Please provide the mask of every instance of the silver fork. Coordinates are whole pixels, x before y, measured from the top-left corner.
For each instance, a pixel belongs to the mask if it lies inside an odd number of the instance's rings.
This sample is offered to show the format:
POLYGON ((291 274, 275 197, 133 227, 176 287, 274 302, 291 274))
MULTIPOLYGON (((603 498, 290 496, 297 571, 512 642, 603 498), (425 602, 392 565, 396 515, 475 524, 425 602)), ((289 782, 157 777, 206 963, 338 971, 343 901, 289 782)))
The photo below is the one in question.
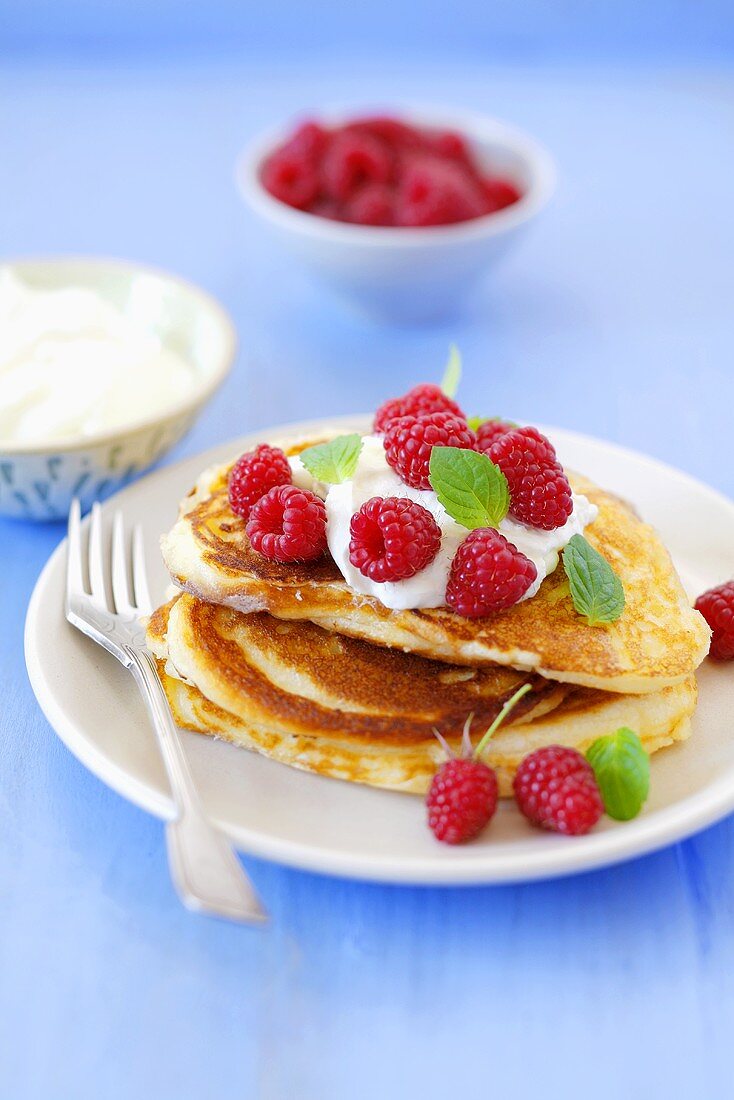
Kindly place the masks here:
POLYGON ((191 909, 247 923, 260 923, 268 919, 229 841, 208 819, 200 801, 154 660, 145 645, 145 630, 140 618, 153 611, 147 584, 142 531, 139 525, 134 528, 130 554, 120 511, 114 514, 110 569, 105 568, 100 505, 94 504, 90 518, 88 546, 85 553, 79 501, 73 501, 69 516, 67 570, 66 615, 69 622, 112 654, 132 673, 148 708, 156 732, 176 808, 176 817, 165 825, 171 879, 181 899, 191 909), (111 582, 111 601, 108 595, 107 575, 111 582), (85 556, 89 580, 88 588, 85 579, 85 556))

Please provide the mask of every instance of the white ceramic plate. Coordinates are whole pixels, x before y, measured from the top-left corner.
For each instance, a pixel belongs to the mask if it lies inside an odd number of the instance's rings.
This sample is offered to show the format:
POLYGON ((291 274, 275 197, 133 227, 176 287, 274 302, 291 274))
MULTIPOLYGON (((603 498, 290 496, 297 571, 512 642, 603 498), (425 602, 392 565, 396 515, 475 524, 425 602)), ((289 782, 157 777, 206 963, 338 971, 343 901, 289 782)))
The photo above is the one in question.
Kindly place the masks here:
MULTIPOLYGON (((414 796, 381 791, 300 772, 219 741, 183 732, 185 749, 207 810, 245 852, 313 871, 399 883, 456 884, 532 880, 602 866, 650 851, 687 836, 734 810, 734 737, 730 720, 734 706, 734 667, 706 661, 700 672, 700 700, 691 740, 653 757, 651 796, 643 813, 633 822, 619 823, 606 819, 586 838, 566 838, 532 829, 510 802, 503 803, 490 827, 476 842, 454 849, 438 844, 427 829, 422 801, 414 796)), ((34 591, 26 621, 26 658, 32 685, 48 720, 77 758, 114 790, 159 817, 172 815, 169 790, 153 734, 128 672, 63 620, 64 544, 49 559, 34 591)), ((734 574, 734 504, 686 475, 640 455, 569 432, 549 429, 563 462, 634 502, 644 517, 656 525, 670 549, 687 587, 693 594, 734 574)), ((262 432, 159 471, 129 487, 103 506, 106 513, 120 506, 129 521, 144 524, 154 594, 164 591, 166 579, 158 551, 158 537, 174 521, 177 503, 206 464, 232 456, 261 440, 306 432, 315 425, 301 424, 262 432)), ((363 428, 361 417, 337 422, 363 428)))

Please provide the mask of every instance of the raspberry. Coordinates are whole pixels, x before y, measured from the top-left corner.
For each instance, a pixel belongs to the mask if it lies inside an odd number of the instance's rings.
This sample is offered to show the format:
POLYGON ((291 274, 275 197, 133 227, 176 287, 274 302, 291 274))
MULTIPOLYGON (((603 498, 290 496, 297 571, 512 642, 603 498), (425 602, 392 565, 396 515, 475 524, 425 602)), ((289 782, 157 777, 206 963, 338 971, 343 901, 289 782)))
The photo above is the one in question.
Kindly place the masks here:
POLYGON ((429 146, 432 152, 440 157, 460 161, 466 165, 471 164, 471 157, 466 140, 460 133, 450 130, 432 132, 428 137, 429 146))
POLYGON ((468 618, 479 618, 515 605, 537 579, 537 567, 498 531, 492 528, 480 528, 471 532, 458 548, 451 565, 446 592, 446 604, 457 613, 468 618))
POLYGON ((514 778, 513 789, 519 809, 534 825, 569 835, 581 835, 588 832, 598 821, 605 810, 592 768, 581 754, 573 749, 557 745, 552 745, 537 750, 523 759, 514 778))
POLYGON ((454 223, 480 217, 485 211, 485 200, 469 174, 457 163, 429 157, 416 157, 407 163, 398 190, 395 214, 396 225, 419 227, 454 223))
POLYGON ((262 443, 252 451, 243 454, 231 469, 228 481, 228 493, 231 509, 236 514, 247 520, 254 504, 266 493, 275 486, 290 484, 292 479, 290 465, 283 451, 262 443))
POLYGON ((406 498, 386 497, 373 497, 365 503, 351 519, 349 554, 350 561, 365 577, 378 582, 397 581, 411 577, 429 565, 437 555, 441 541, 441 530, 431 513, 421 505, 406 498))
POLYGON ((446 395, 437 384, 422 384, 414 387, 404 396, 386 401, 377 411, 372 429, 376 433, 384 432, 391 420, 408 415, 417 416, 421 414, 440 411, 452 413, 464 420, 464 414, 456 402, 446 395))
POLYGON ((486 826, 496 810, 498 795, 498 784, 495 772, 484 763, 470 758, 453 758, 444 763, 433 778, 426 800, 429 826, 438 840, 451 844, 458 844, 472 839, 486 826))
POLYGON ((286 152, 307 160, 315 164, 325 151, 329 140, 329 135, 325 128, 312 121, 306 121, 296 128, 292 135, 279 151, 286 152))
POLYGON ((522 197, 517 187, 508 179, 484 176, 466 138, 454 130, 421 129, 389 116, 373 116, 356 120, 330 129, 314 121, 303 122, 266 160, 261 171, 262 183, 272 195, 287 204, 318 215, 355 224, 421 226, 448 224, 467 220, 504 208, 522 197), (366 191, 370 186, 384 187, 384 192, 366 191))
POLYGON ((286 151, 279 151, 267 160, 262 169, 262 182, 267 191, 276 198, 288 205, 300 209, 306 209, 316 198, 319 191, 319 183, 317 170, 308 158, 302 154, 286 151))
POLYGON ((269 490, 252 508, 246 529, 252 548, 266 558, 280 562, 311 561, 320 557, 326 549, 326 511, 323 501, 310 491, 301 489, 293 485, 280 485, 269 490))
POLYGON ((393 222, 393 200, 392 191, 384 184, 373 183, 364 185, 346 204, 344 210, 345 220, 357 224, 390 226, 393 222))
POLYGON ((323 186, 327 196, 342 202, 352 197, 358 189, 368 183, 386 183, 390 178, 392 167, 391 154, 380 140, 367 134, 357 134, 342 130, 334 136, 321 164, 323 186))
POLYGON ((481 184, 486 213, 493 213, 517 202, 521 197, 521 193, 512 182, 499 178, 485 178, 481 184))
POLYGON ((367 134, 372 137, 378 138, 394 150, 415 149, 423 146, 423 138, 421 133, 409 125, 396 119, 389 117, 374 116, 356 120, 345 126, 344 130, 360 134, 367 134))
POLYGON ((712 637, 709 654, 713 659, 726 660, 734 659, 734 581, 729 581, 707 591, 698 598, 695 607, 704 617, 712 630, 712 637))
POLYGON ((430 455, 434 446, 449 446, 465 449, 474 449, 476 438, 464 419, 449 412, 441 411, 414 416, 404 416, 390 421, 385 431, 383 440, 387 462, 407 485, 420 489, 430 489, 429 472, 430 455))
POLYGON ((494 442, 504 434, 515 429, 516 425, 510 422, 504 421, 498 418, 492 418, 482 423, 476 431, 477 439, 477 450, 486 453, 494 442))
POLYGON ((502 471, 507 479, 511 498, 510 509, 512 516, 531 527, 552 530, 564 525, 573 511, 573 504, 571 488, 552 445, 536 428, 527 427, 507 432, 494 442, 488 452, 490 458, 502 471))

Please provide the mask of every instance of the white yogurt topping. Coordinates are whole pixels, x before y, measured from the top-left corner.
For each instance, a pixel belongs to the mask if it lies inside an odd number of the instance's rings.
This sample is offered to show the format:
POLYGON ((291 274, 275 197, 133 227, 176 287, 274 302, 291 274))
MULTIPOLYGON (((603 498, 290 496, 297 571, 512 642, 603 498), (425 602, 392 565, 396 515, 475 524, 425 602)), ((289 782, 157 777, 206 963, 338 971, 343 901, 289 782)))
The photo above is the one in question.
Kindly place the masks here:
POLYGON ((194 369, 183 359, 165 348, 152 332, 133 323, 128 317, 92 290, 78 287, 45 290, 32 288, 17 278, 9 267, 0 269, 0 440, 34 443, 94 434, 132 423, 171 405, 173 399, 189 394, 195 383, 194 369))
MULTIPOLYGON (((294 483, 315 493, 325 499, 327 514, 327 538, 330 551, 347 584, 358 593, 375 597, 387 607, 396 610, 436 607, 443 605, 451 562, 460 544, 469 532, 450 518, 432 490, 419 490, 406 486, 387 463, 381 436, 366 436, 354 478, 339 485, 325 486, 314 480, 297 457, 290 459, 294 483), (373 582, 349 562, 350 523, 352 515, 369 499, 375 496, 406 497, 421 504, 434 516, 442 532, 441 546, 438 554, 429 566, 411 578, 396 582, 373 582)), ((598 508, 582 495, 573 493, 573 512, 564 526, 552 531, 531 528, 508 517, 499 526, 499 531, 536 565, 537 579, 522 599, 526 599, 536 594, 544 578, 555 570, 559 562, 559 553, 574 534, 581 533, 597 516, 598 508)))

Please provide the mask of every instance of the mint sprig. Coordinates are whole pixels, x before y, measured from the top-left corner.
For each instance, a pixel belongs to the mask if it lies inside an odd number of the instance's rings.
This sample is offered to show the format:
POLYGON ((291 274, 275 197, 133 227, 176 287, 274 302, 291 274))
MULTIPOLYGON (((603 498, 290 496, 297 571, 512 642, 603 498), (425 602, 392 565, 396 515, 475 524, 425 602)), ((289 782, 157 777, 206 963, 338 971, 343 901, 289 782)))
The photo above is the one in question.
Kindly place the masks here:
POLYGON ((625 605, 625 596, 622 582, 606 559, 580 534, 574 534, 563 551, 563 564, 569 583, 573 603, 577 612, 586 617, 590 625, 615 622, 621 616, 625 605))
POLYGON ((362 437, 356 433, 336 437, 328 442, 310 447, 302 451, 299 456, 304 466, 317 480, 330 484, 340 484, 354 475, 362 448, 362 437))
POLYGON ((622 727, 613 734, 597 738, 587 751, 586 757, 594 772, 602 797, 607 814, 614 819, 623 821, 632 819, 639 813, 649 793, 650 773, 649 758, 637 734, 628 728, 622 727))
POLYGON ((501 470, 484 454, 461 448, 434 446, 431 452, 429 466, 429 481, 445 511, 458 523, 471 530, 481 527, 497 527, 508 513, 510 500, 507 480, 501 470))
POLYGON ((444 394, 450 398, 454 398, 458 390, 461 379, 462 371, 462 362, 460 352, 455 344, 450 344, 449 356, 441 384, 441 389, 444 394))

